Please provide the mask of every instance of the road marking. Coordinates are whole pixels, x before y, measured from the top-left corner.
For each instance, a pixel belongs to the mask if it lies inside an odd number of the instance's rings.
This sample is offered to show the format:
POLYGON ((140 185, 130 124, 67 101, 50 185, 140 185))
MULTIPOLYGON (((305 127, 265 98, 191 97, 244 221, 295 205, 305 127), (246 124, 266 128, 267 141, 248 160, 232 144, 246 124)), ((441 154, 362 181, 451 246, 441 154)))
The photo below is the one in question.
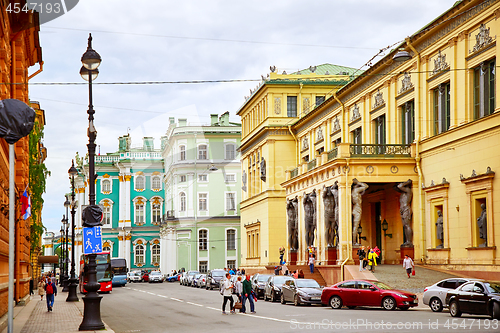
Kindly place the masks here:
POLYGON ((170 299, 180 302, 184 302, 184 301, 179 299, 170 297, 170 299))
POLYGON ((214 308, 212 307, 206 306, 206 308, 218 311, 220 311, 222 310, 218 308, 214 308))
POLYGON ((196 305, 194 306, 204 307, 204 305, 199 304, 190 302, 186 302, 187 304, 196 305))

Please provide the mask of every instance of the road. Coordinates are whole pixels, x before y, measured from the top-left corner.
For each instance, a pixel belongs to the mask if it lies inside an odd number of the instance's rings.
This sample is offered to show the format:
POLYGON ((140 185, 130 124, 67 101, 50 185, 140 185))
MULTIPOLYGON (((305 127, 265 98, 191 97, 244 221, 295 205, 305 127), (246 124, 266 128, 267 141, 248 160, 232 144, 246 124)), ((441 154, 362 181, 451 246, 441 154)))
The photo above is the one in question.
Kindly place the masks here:
POLYGON ((296 307, 291 304, 284 305, 259 300, 256 304, 256 314, 221 315, 222 297, 219 292, 181 286, 177 283, 160 283, 162 284, 132 283, 124 287, 113 288, 112 293, 104 295, 101 304, 101 318, 117 333, 137 332, 142 333, 181 332, 234 332, 238 331, 249 332, 282 332, 299 331, 352 332, 451 332, 463 331, 474 332, 500 332, 500 324, 485 317, 464 315, 460 318, 452 318, 446 310, 441 313, 434 313, 422 305, 404 312, 400 310, 388 311, 376 308, 363 308, 334 310, 329 307, 313 306, 302 306, 296 307))

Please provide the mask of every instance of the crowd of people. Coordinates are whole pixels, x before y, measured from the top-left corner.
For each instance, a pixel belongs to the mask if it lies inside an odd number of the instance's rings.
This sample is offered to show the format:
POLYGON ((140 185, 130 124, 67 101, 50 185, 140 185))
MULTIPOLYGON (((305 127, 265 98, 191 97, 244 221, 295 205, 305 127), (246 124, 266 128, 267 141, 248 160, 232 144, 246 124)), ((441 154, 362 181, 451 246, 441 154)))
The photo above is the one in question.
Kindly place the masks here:
POLYGON ((367 266, 369 271, 375 272, 375 268, 380 261, 380 254, 381 252, 377 245, 374 248, 362 246, 357 252, 358 257, 360 262, 359 271, 363 271, 367 270, 367 266))
MULTIPOLYGON (((254 301, 257 302, 257 298, 252 288, 250 279, 250 275, 244 275, 240 273, 237 278, 235 283, 233 284, 231 280, 231 274, 227 272, 220 291, 223 297, 222 312, 223 316, 227 314, 226 309, 227 302, 229 301, 230 311, 231 314, 234 314, 236 309, 239 309, 240 313, 246 313, 246 301, 248 300, 250 306, 250 310, 252 314, 256 314, 255 309, 254 301), (235 305, 234 300, 232 295, 232 291, 233 287, 238 299, 235 305), (246 278, 243 281, 243 276, 246 278)), ((233 269, 234 274, 236 274, 233 269)))
POLYGON ((47 308, 48 312, 52 312, 53 308, 54 301, 54 297, 57 296, 57 279, 55 273, 46 273, 39 278, 37 289, 38 289, 38 294, 41 298, 40 301, 43 301, 43 297, 46 296, 47 308))

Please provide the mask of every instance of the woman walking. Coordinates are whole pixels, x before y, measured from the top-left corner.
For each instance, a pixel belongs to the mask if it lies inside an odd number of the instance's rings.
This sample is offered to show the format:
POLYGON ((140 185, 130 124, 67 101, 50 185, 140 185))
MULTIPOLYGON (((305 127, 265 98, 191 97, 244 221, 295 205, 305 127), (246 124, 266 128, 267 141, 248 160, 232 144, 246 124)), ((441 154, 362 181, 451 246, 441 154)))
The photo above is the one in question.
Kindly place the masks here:
POLYGON ((403 261, 403 266, 406 270, 406 272, 408 276, 409 279, 411 274, 412 274, 412 270, 414 267, 414 263, 412 259, 407 255, 405 255, 405 259, 403 261))
POLYGON ((308 264, 310 268, 310 272, 311 274, 314 273, 314 269, 315 259, 312 254, 310 254, 308 262, 308 264))
POLYGON ((45 286, 44 279, 43 277, 39 279, 38 286, 38 294, 41 298, 41 302, 43 299, 44 294, 45 296, 45 286))

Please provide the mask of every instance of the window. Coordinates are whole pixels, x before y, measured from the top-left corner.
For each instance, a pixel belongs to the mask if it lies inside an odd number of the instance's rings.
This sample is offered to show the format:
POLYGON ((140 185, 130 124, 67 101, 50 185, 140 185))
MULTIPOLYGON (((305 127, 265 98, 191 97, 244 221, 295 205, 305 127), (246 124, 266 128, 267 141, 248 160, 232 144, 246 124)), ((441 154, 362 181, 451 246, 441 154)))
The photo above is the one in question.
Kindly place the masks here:
POLYGON ((141 244, 137 244, 135 250, 135 264, 143 264, 145 263, 144 252, 144 246, 141 244))
POLYGON ((200 261, 199 264, 199 272, 202 273, 207 273, 208 269, 208 261, 200 261))
POLYGON ((309 155, 307 155, 303 157, 303 161, 307 163, 308 161, 309 163, 309 155))
POLYGON ((232 183, 236 182, 236 175, 234 174, 226 174, 225 177, 225 182, 228 183, 232 183))
POLYGON ((106 179, 102 181, 102 192, 105 194, 109 194, 111 191, 111 181, 106 179))
POLYGON ((152 263, 155 264, 159 264, 160 262, 160 245, 158 244, 154 244, 152 247, 152 263))
POLYGON ((153 176, 151 180, 152 184, 152 190, 155 191, 159 191, 161 188, 161 180, 159 176, 153 176))
POLYGON ((317 155, 319 155, 323 153, 324 151, 324 147, 322 147, 316 150, 317 155))
POLYGON ((141 191, 145 189, 145 180, 144 176, 135 176, 135 190, 137 191, 141 191))
MULTIPOLYGON (((359 128, 358 128, 351 132, 352 136, 352 143, 355 145, 361 145, 362 143, 362 130, 360 126, 359 128)), ((361 154, 362 152, 362 147, 360 146, 355 146, 354 149, 354 154, 361 154)))
POLYGON ((461 289, 461 291, 466 292, 472 292, 474 286, 474 282, 469 282, 471 283, 464 284, 461 289))
POLYGON ((433 91, 434 97, 434 135, 442 133, 448 130, 450 126, 450 82, 441 84, 433 91))
POLYGON ((402 144, 410 144, 414 141, 415 137, 415 123, 414 102, 413 100, 403 104, 401 108, 402 130, 402 144))
POLYGON ((179 182, 181 183, 186 182, 187 178, 186 175, 180 175, 180 181, 179 182))
POLYGON ((208 248, 208 231, 203 229, 204 230, 199 230, 199 250, 202 251, 206 251, 208 248))
POLYGON ((145 219, 144 209, 145 211, 144 203, 139 199, 135 204, 135 223, 144 223, 145 219))
POLYGON ((228 269, 235 269, 236 267, 236 260, 227 260, 227 265, 226 265, 228 269))
POLYGON ((152 204, 152 223, 156 224, 160 223, 161 219, 161 204, 158 202, 152 204))
POLYGON ((287 117, 297 117, 297 96, 288 96, 287 99, 287 117))
POLYGON ((182 145, 180 146, 179 147, 179 160, 182 161, 186 160, 186 146, 182 145))
POLYGON ((355 281, 350 281, 346 282, 338 286, 338 288, 347 288, 352 289, 350 288, 354 289, 356 288, 355 281))
POLYGON ((199 210, 202 211, 207 211, 207 193, 199 193, 198 197, 199 201, 199 210))
POLYGON ((230 229, 226 231, 227 250, 236 250, 236 230, 232 229, 230 229))
POLYGON ((325 100, 325 96, 316 96, 316 106, 318 106, 324 102, 325 100))
POLYGON ((233 160, 235 157, 235 145, 233 144, 227 144, 225 147, 225 159, 228 160, 233 160))
POLYGON ((103 226, 110 226, 111 224, 111 207, 107 201, 106 201, 103 207, 103 218, 102 222, 103 226))
POLYGON ((477 119, 493 113, 495 109, 495 58, 489 61, 481 63, 478 67, 474 68, 474 119, 477 119))
POLYGON ((229 210, 234 210, 236 209, 235 200, 235 193, 233 192, 229 192, 231 193, 226 193, 226 210, 231 211, 229 210))
POLYGON ((111 252, 111 247, 108 245, 104 246, 103 247, 103 252, 111 252))
POLYGON ((186 211, 186 194, 183 192, 181 192, 179 196, 180 196, 180 205, 179 210, 182 212, 186 211))
POLYGON ((206 174, 201 174, 199 175, 198 176, 198 181, 201 182, 208 182, 208 175, 206 174))
POLYGON ((199 160, 203 160, 207 159, 207 154, 208 146, 206 145, 199 145, 198 148, 198 158, 199 160))
MULTIPOLYGON (((378 145, 385 145, 386 141, 385 119, 385 115, 381 115, 374 120, 375 126, 375 143, 378 145)), ((384 154, 386 148, 382 146, 378 146, 377 149, 377 154, 384 154)))

